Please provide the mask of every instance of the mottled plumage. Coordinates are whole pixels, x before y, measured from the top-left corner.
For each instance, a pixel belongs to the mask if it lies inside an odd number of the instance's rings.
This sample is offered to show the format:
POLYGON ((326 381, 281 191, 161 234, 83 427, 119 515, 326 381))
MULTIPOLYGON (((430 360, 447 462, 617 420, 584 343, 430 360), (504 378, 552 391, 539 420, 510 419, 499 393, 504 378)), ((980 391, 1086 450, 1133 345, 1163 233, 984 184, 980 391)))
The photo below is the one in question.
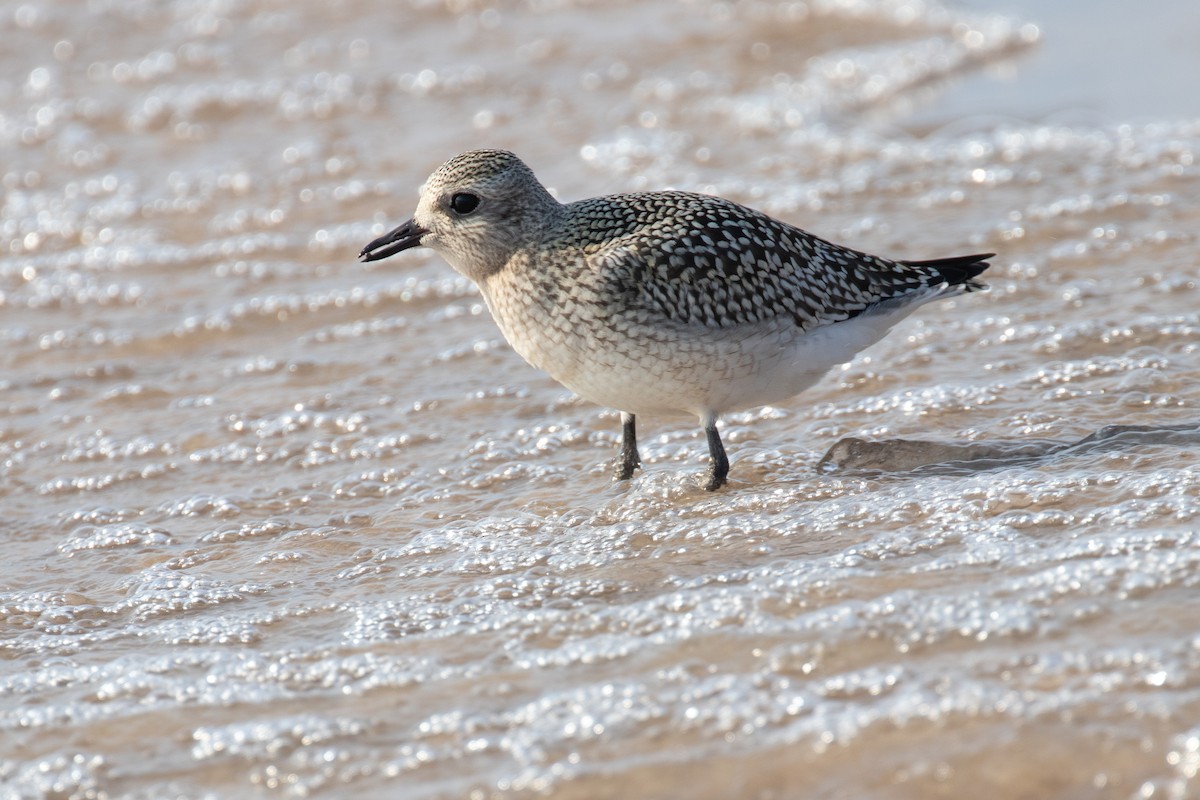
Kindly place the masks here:
POLYGON ((418 245, 430 246, 478 286, 503 333, 518 353, 584 398, 623 411, 623 447, 616 477, 629 478, 640 462, 636 447, 635 414, 677 412, 695 413, 706 429, 713 461, 706 488, 723 485, 729 465, 715 425, 720 413, 786 400, 816 382, 826 371, 882 337, 890 327, 925 301, 985 287, 973 279, 987 268, 987 254, 926 261, 892 261, 839 246, 746 207, 716 197, 676 191, 623 194, 560 204, 545 190, 525 164, 506 151, 480 150, 459 155, 435 171, 424 187, 413 219, 363 248, 360 258, 372 261, 418 245))

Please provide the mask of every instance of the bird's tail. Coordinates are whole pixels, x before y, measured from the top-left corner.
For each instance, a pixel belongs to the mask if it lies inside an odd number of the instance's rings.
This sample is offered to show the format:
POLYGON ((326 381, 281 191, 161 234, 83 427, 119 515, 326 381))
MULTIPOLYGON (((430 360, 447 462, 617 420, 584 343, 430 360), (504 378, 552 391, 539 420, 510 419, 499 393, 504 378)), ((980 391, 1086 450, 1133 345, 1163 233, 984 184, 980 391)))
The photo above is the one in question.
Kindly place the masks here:
POLYGON ((993 253, 960 256, 918 261, 900 261, 903 265, 929 271, 937 276, 949 286, 962 286, 961 291, 977 291, 987 288, 986 284, 972 279, 985 271, 990 265, 987 260, 995 256, 993 253))

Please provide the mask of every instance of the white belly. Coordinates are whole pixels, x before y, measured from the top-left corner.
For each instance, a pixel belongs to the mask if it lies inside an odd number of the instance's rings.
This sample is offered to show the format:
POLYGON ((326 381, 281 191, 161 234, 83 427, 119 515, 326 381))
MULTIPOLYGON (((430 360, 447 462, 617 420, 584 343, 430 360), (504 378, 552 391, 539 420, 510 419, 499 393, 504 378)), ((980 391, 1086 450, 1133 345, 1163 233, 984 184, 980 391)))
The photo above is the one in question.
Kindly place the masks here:
POLYGON ((880 339, 888 329, 921 303, 901 304, 803 333, 790 319, 746 327, 724 329, 682 325, 666 320, 653 322, 598 315, 591 307, 550 301, 532 291, 483 293, 496 321, 510 344, 529 362, 581 397, 603 406, 639 415, 683 413, 703 418, 725 412, 784 402, 814 384, 833 366, 851 360, 856 353, 880 339))

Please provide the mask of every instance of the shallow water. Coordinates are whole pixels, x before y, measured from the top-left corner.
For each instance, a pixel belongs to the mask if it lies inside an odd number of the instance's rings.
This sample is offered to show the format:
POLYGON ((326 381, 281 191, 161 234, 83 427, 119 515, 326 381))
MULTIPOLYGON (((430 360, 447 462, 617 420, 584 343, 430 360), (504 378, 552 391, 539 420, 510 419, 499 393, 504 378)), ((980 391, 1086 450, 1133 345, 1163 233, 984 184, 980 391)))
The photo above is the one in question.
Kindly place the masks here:
MULTIPOLYGON (((0 180, 4 187, 0 272, 0 797, 648 797, 665 798, 1192 797, 1200 795, 1199 467, 1195 455, 1200 336, 1200 118, 1188 71, 1198 14, 1190 4, 1150 4, 1134 37, 1121 17, 1036 16, 1037 8, 897 2, 397 3, 146 2, 102 0, 84 5, 24 2, 0 6, 0 180), (989 292, 926 307, 858 359, 787 405, 730 416, 723 426, 734 469, 726 492, 699 490, 707 446, 692 419, 640 420, 645 468, 628 486, 609 483, 620 422, 529 369, 503 342, 472 287, 427 251, 360 266, 358 248, 411 213, 420 181, 445 157, 478 145, 515 149, 561 197, 670 186, 720 193, 859 248, 910 259, 995 250, 989 292), (1077 67, 1094 29, 1125 47, 1119 87, 1077 67), (884 443, 884 461, 821 461, 846 437, 884 443), (1152 431, 1070 447, 1115 423, 1152 431), (967 445, 993 461, 954 464, 967 445)), ((1099 41, 1091 65, 1112 70, 1099 41)))

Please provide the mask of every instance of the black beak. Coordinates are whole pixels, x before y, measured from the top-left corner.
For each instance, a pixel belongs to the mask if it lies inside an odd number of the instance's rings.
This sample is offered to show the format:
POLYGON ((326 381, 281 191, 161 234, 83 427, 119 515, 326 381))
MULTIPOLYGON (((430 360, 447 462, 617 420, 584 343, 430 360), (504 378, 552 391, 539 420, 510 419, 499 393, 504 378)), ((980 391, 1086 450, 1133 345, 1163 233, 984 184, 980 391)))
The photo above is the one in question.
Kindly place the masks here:
POLYGON ((367 244, 359 254, 360 261, 367 262, 383 259, 402 251, 421 245, 421 237, 429 231, 413 221, 409 220, 393 230, 367 244))

